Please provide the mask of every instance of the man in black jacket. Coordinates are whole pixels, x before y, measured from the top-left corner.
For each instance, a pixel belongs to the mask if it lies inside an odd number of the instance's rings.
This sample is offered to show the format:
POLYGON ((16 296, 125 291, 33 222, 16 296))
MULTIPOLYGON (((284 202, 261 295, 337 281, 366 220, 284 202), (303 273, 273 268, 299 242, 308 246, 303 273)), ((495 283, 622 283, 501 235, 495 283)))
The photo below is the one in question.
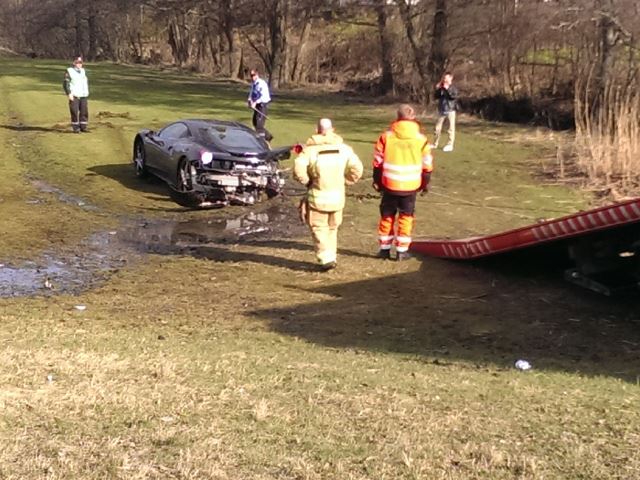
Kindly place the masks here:
POLYGON ((453 80, 453 76, 450 72, 446 72, 443 76, 441 80, 436 86, 434 97, 438 104, 438 114, 435 127, 434 147, 437 149, 442 129, 445 119, 448 119, 449 124, 448 135, 448 143, 444 146, 443 151, 448 152, 453 151, 455 136, 455 129, 458 91, 456 87, 452 84, 453 80))

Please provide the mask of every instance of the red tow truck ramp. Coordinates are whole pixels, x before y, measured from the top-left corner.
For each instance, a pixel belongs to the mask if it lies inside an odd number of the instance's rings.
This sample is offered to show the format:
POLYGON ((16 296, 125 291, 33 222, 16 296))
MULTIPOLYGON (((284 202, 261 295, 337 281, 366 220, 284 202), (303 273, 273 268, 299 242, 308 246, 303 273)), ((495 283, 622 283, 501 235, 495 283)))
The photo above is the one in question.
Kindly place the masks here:
POLYGON ((472 260, 561 242, 566 245, 568 254, 575 267, 565 271, 565 279, 608 295, 620 288, 637 287, 640 283, 640 198, 635 198, 630 200, 562 217, 491 235, 455 240, 416 240, 411 245, 410 250, 415 253, 442 258, 460 260, 472 260))

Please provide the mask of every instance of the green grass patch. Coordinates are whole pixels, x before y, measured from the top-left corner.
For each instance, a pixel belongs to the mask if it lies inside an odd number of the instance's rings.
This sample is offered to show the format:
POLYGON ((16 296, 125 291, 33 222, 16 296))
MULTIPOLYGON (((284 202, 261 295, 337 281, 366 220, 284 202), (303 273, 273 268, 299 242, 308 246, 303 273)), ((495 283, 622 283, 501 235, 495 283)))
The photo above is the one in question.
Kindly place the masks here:
MULTIPOLYGON (((306 139, 319 116, 329 115, 366 164, 368 178, 351 190, 340 241, 339 268, 327 274, 311 271, 310 239, 302 237, 211 244, 147 255, 125 264, 100 285, 78 295, 0 299, 0 477, 27 479, 50 478, 385 479, 556 478, 579 479, 638 478, 640 335, 636 304, 600 298, 566 286, 560 279, 519 265, 470 265, 426 259, 395 263, 375 259, 378 200, 370 197, 370 162, 374 139, 393 118, 393 106, 367 106, 346 101, 342 96, 277 92, 268 125, 281 145, 306 139), (513 361, 526 357, 535 367, 527 373, 514 370, 513 361)), ((91 232, 120 228, 120 222, 203 221, 239 215, 242 208, 186 213, 171 203, 163 185, 135 180, 129 158, 134 132, 185 117, 213 117, 250 121, 245 105, 246 85, 141 68, 105 64, 91 65, 90 135, 67 135, 66 101, 60 87, 64 64, 3 58, 1 140, 6 155, 0 185, 0 262, 37 257, 38 251, 81 248, 80 240, 91 232), (43 193, 42 182, 58 190, 43 193)), ((418 235, 459 237, 520 226, 536 218, 562 215, 587 205, 581 193, 542 183, 536 175, 549 146, 526 129, 463 120, 454 153, 437 152, 432 192, 418 200, 418 235)), ((278 200, 291 207, 296 198, 278 200)))

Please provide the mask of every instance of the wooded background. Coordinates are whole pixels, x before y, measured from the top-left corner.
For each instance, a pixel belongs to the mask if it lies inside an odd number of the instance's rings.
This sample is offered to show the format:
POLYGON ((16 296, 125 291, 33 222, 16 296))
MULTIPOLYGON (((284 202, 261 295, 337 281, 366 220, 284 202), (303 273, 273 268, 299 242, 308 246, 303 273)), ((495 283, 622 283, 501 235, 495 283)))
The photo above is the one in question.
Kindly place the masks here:
MULTIPOLYGON (((463 109, 493 119, 544 124, 553 128, 576 128, 580 154, 592 157, 587 165, 598 170, 601 162, 592 156, 615 156, 621 141, 627 142, 625 149, 640 157, 640 137, 637 117, 640 112, 640 87, 639 66, 640 2, 633 0, 141 0, 0 0, 0 46, 24 55, 70 59, 83 54, 87 59, 146 64, 168 64, 221 77, 246 80, 248 69, 259 67, 276 92, 281 86, 328 85, 375 97, 384 96, 429 104, 433 87, 445 70, 451 70, 462 93, 463 109), (608 152, 593 151, 609 144, 608 152)), ((624 174, 614 166, 606 181, 626 175, 628 182, 634 176, 627 166, 624 174)), ((610 158, 609 163, 628 163, 610 158)))

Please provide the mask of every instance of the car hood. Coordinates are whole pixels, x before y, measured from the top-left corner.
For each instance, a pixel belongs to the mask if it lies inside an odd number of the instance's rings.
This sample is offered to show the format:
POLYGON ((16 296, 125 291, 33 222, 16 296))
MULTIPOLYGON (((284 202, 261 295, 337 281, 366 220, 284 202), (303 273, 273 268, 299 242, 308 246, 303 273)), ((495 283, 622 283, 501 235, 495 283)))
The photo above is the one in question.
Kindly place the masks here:
POLYGON ((217 157, 221 155, 236 160, 246 159, 248 161, 253 159, 268 160, 279 160, 289 158, 292 146, 287 146, 270 149, 255 151, 239 148, 221 148, 220 145, 213 143, 202 145, 206 148, 210 148, 217 157))

